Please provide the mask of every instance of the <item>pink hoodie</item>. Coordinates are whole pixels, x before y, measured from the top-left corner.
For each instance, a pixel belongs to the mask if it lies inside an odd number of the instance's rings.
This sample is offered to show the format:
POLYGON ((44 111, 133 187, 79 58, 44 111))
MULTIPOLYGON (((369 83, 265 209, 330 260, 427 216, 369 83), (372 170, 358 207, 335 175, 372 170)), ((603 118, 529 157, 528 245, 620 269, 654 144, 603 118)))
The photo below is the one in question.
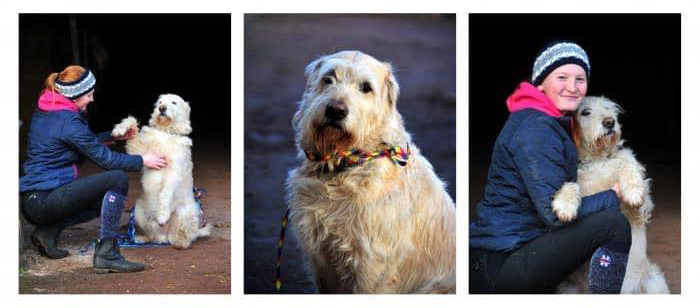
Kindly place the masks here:
POLYGON ((80 112, 74 102, 66 98, 60 94, 55 92, 49 91, 44 91, 40 97, 38 101, 38 108, 43 111, 48 111, 67 110, 76 112, 80 112))
POLYGON ((519 84, 514 93, 509 96, 506 103, 509 111, 512 113, 524 109, 535 109, 545 113, 545 114, 556 117, 560 117, 563 115, 560 111, 546 95, 531 84, 527 82, 523 82, 519 84))

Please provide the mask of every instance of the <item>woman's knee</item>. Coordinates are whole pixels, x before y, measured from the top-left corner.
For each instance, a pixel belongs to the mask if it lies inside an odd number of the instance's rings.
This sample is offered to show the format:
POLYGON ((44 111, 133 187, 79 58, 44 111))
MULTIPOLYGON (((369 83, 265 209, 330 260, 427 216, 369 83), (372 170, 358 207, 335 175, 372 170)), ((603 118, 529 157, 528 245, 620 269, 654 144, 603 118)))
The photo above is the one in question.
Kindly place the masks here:
POLYGON ((610 240, 614 240, 631 244, 631 227, 628 219, 624 215, 623 213, 618 210, 609 210, 598 213, 596 219, 601 229, 607 230, 613 238, 610 240))
POLYGON ((119 170, 112 170, 107 172, 109 176, 112 180, 111 182, 112 184, 110 188, 115 190, 125 195, 126 195, 128 191, 128 187, 129 183, 128 176, 125 171, 119 170))

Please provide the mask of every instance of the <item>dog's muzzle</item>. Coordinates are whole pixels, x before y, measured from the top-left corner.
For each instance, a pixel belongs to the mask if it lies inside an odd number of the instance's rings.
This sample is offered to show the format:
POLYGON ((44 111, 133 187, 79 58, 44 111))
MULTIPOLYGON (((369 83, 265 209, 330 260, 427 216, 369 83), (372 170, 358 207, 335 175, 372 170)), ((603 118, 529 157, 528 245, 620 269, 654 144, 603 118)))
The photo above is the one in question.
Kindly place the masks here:
POLYGON ((160 106, 158 109, 160 114, 158 115, 163 116, 167 116, 166 114, 167 108, 164 106, 160 106))
POLYGON ((606 135, 610 135, 615 133, 614 129, 616 122, 614 118, 607 117, 609 118, 605 118, 602 122, 602 126, 607 130, 605 134, 606 135))
POLYGON ((325 113, 325 117, 332 121, 340 121, 344 119, 348 114, 348 110, 347 106, 344 102, 337 100, 333 100, 327 105, 325 113))

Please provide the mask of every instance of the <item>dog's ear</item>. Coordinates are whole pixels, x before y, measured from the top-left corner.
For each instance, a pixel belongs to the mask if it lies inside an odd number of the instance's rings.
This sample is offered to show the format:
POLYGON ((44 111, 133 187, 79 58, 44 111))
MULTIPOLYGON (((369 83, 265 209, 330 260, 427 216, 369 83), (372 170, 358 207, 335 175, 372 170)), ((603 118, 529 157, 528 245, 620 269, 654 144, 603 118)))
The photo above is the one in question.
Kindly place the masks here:
MULTIPOLYGON (((299 123, 302 117, 302 112, 301 108, 299 107, 297 111, 295 113, 292 119, 292 126, 295 131, 297 130, 299 123)), ((300 106, 301 102, 299 102, 298 105, 300 106)))
POLYGON ((581 144, 581 130, 579 122, 576 119, 576 117, 571 117, 571 121, 572 137, 574 143, 577 148, 580 148, 581 144))
POLYGON ((182 120, 177 122, 179 123, 175 125, 175 129, 179 134, 187 135, 191 133, 192 129, 190 121, 191 108, 189 102, 183 100, 181 112, 183 112, 179 116, 182 120))
POLYGON ((617 113, 618 114, 624 114, 625 112, 625 111, 619 104, 615 103, 613 103, 615 110, 617 113))
POLYGON ((600 98, 604 100, 602 101, 606 101, 616 114, 624 114, 625 112, 625 110, 616 102, 610 99, 603 96, 600 98))
POLYGON ((305 93, 309 90, 311 84, 315 84, 318 77, 318 73, 321 67, 325 62, 325 57, 320 57, 307 65, 304 72, 305 80, 306 80, 305 93))
POLYGON ((183 135, 187 135, 191 133, 193 131, 192 130, 189 119, 185 120, 184 120, 175 125, 175 131, 178 133, 183 135))
POLYGON ((397 81, 393 73, 393 68, 389 62, 383 62, 387 69, 387 74, 384 83, 384 94, 387 100, 391 106, 395 106, 398 99, 399 93, 399 86, 397 81))
POLYGON ((305 69, 305 78, 308 80, 312 75, 316 74, 325 61, 324 57, 320 57, 308 64, 305 69))
POLYGON ((157 106, 158 102, 156 101, 155 105, 154 103, 154 108, 149 119, 149 126, 154 127, 155 127, 156 123, 156 120, 158 115, 158 111, 157 106))

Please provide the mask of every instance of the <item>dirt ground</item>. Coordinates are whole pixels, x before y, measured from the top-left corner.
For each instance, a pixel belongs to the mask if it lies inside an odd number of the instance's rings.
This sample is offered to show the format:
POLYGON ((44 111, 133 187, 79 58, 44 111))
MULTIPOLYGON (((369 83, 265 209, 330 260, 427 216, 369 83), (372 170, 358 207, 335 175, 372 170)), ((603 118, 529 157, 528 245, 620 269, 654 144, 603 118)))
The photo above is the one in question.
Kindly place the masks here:
MULTIPOLYGON (((414 141, 435 168, 437 175, 444 179, 453 198, 455 194, 455 71, 455 22, 453 18, 434 15, 407 16, 393 15, 264 15, 246 15, 245 20, 245 270, 244 293, 272 293, 275 276, 276 245, 280 230, 279 222, 286 208, 284 197, 284 181, 289 170, 301 163, 295 152, 291 119, 304 88, 304 67, 318 56, 345 50, 360 50, 381 60, 391 62, 401 90, 397 106, 414 141)), ((287 235, 282 261, 282 293, 316 293, 312 279, 304 268, 302 255, 292 229, 287 235)))
MULTIPOLYGON (((659 162, 654 162, 653 157, 665 156, 664 154, 644 153, 646 157, 638 155, 638 159, 643 162, 652 162, 646 164, 648 175, 652 180, 652 197, 656 206, 653 212, 651 222, 647 231, 648 249, 649 258, 660 266, 665 275, 671 294, 681 294, 681 205, 680 192, 681 182, 680 177, 681 169, 679 164, 659 162)), ((470 215, 482 196, 485 183, 488 165, 488 156, 479 155, 483 157, 470 157, 470 180, 469 184, 470 194, 470 215)))
MULTIPOLYGON (((122 254, 129 260, 144 263, 147 269, 136 273, 100 275, 93 273, 92 268, 93 249, 82 255, 79 250, 89 244, 99 233, 99 219, 69 228, 63 232, 59 242, 59 246, 70 251, 71 256, 60 260, 51 260, 39 255, 29 238, 34 227, 24 222, 22 228, 25 249, 23 254, 26 265, 20 270, 20 294, 93 294, 97 293, 124 294, 151 294, 155 293, 182 294, 204 293, 209 294, 229 294, 231 277, 230 264, 230 175, 230 148, 215 143, 199 144, 194 140, 193 156, 194 162, 194 186, 207 189, 208 195, 204 202, 205 206, 204 215, 208 223, 213 224, 212 234, 208 237, 198 239, 188 250, 177 250, 169 246, 128 248, 121 248, 122 254)), ((126 211, 130 211, 136 197, 140 192, 140 173, 129 173, 130 188, 127 202, 126 211)), ((93 174, 102 170, 91 163, 87 162, 80 169, 80 176, 93 174)), ((129 212, 122 215, 122 230, 125 234, 129 212)))

